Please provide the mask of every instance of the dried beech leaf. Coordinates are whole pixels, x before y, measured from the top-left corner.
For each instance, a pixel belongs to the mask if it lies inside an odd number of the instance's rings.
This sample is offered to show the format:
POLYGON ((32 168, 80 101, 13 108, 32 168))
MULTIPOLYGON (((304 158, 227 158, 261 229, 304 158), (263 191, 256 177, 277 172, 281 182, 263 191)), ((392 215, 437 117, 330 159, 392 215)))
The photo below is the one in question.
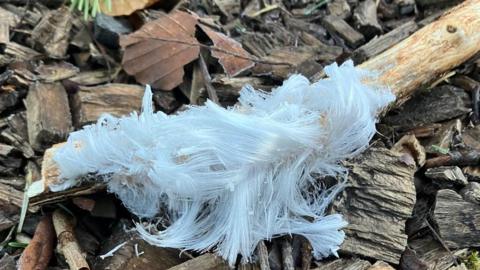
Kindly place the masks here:
POLYGON ((212 50, 212 55, 218 59, 224 70, 228 75, 233 76, 237 75, 243 71, 248 69, 254 66, 254 62, 247 59, 252 57, 247 51, 243 49, 240 43, 222 33, 217 32, 206 26, 199 24, 199 26, 207 35, 214 43, 214 47, 220 50, 212 50))
POLYGON ((111 16, 116 16, 129 15, 136 11, 136 10, 140 10, 150 6, 162 0, 133 0, 135 1, 129 0, 113 0, 112 2, 111 9, 108 8, 106 1, 100 1, 100 6, 102 13, 111 16))
POLYGON ((120 37, 120 44, 125 51, 123 56, 122 63, 124 70, 129 74, 135 76, 136 80, 143 84, 149 84, 153 87, 165 90, 170 90, 182 83, 184 74, 184 66, 189 63, 198 58, 200 49, 198 41, 194 38, 195 28, 198 19, 190 14, 180 11, 174 11, 146 24, 134 33, 120 37))

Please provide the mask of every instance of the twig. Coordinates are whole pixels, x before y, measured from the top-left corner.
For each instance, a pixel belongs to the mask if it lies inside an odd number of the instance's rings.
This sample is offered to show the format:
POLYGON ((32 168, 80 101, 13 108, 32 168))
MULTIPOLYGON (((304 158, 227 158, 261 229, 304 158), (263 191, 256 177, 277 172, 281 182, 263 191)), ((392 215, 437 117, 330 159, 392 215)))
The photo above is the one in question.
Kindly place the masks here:
POLYGON ((193 43, 181 40, 165 38, 156 37, 147 32, 143 30, 142 31, 148 35, 144 37, 140 37, 140 38, 157 40, 167 42, 182 44, 192 46, 199 46, 200 48, 204 48, 212 51, 216 51, 230 55, 239 58, 252 61, 258 63, 262 64, 275 65, 284 65, 291 66, 291 64, 286 62, 274 62, 263 60, 253 57, 251 57, 243 55, 229 51, 213 46, 211 46, 199 43, 193 43))
MULTIPOLYGON (((103 260, 108 257, 114 256, 112 255, 121 248, 126 244, 127 244, 127 241, 124 242, 116 246, 112 249, 103 255, 98 256, 103 260)), ((137 252, 137 249, 136 250, 137 252)), ((138 255, 137 256, 138 258, 138 255)))
POLYGON ((210 99, 217 104, 219 104, 219 100, 215 89, 212 85, 211 82, 211 78, 207 68, 206 64, 202 55, 200 53, 199 60, 198 58, 200 68, 203 78, 206 90, 210 99))
POLYGON ((69 265, 70 269, 75 270, 89 270, 90 268, 83 255, 74 233, 74 225, 70 218, 66 214, 64 210, 58 209, 52 215, 54 227, 57 235, 59 248, 61 252, 64 256, 66 260, 69 265))
POLYGON ((456 259, 452 252, 448 247, 440 236, 435 230, 426 218, 425 220, 426 224, 434 236, 440 243, 445 250, 446 250, 456 266, 458 266, 457 260, 456 259))
POLYGON ((480 161, 480 151, 474 150, 463 150, 461 151, 452 151, 448 154, 426 160, 424 167, 426 168, 430 168, 442 166, 460 166, 477 165, 480 161))
POLYGON ((268 259, 268 251, 264 241, 260 241, 257 246, 257 255, 259 259, 259 263, 260 267, 261 270, 270 270, 270 267, 268 259))

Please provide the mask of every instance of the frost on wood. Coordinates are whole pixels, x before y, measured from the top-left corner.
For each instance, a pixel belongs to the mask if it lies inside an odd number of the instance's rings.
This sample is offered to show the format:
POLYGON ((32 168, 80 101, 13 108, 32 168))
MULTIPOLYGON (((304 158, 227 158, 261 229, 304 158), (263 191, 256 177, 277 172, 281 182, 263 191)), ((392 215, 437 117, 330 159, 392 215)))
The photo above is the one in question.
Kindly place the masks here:
POLYGON ((96 174, 107 183, 109 190, 117 195, 132 212, 141 217, 153 217, 162 210, 163 224, 169 224, 166 228, 150 225, 137 224, 137 229, 146 241, 154 245, 201 251, 213 249, 231 264, 235 263, 238 253, 247 262, 259 241, 285 234, 300 234, 312 243, 314 256, 320 258, 335 254, 344 237, 341 228, 347 224, 339 214, 325 215, 325 210, 336 194, 343 187, 342 183, 328 189, 310 174, 315 173, 345 178, 347 170, 338 163, 365 150, 375 131, 376 113, 394 99, 394 95, 383 89, 375 89, 360 82, 371 74, 354 67, 350 60, 339 67, 335 64, 324 68, 329 78, 312 84, 302 75, 293 75, 278 88, 269 93, 245 86, 241 92, 238 105, 226 109, 208 101, 204 106, 194 106, 176 115, 167 115, 161 112, 154 113, 151 103, 152 94, 148 87, 144 98, 142 113, 120 118, 104 115, 94 124, 71 134, 65 146, 58 150, 54 158, 61 171, 62 182, 50 187, 53 191, 66 189, 79 183, 78 178, 87 174, 96 174))

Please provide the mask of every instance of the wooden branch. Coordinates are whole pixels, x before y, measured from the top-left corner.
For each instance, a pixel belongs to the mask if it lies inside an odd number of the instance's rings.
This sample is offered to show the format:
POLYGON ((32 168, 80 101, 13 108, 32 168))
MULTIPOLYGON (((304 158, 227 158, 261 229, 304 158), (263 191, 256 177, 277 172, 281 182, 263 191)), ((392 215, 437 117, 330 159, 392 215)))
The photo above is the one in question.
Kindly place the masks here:
POLYGON ((55 230, 57 235, 59 248, 61 252, 64 256, 71 270, 89 270, 90 268, 83 255, 74 233, 74 225, 69 217, 62 210, 58 209, 52 214, 53 222, 55 230))
POLYGON ((53 254, 55 235, 54 228, 53 230, 52 220, 51 216, 44 216, 38 224, 35 231, 34 237, 23 252, 18 264, 18 269, 23 270, 35 269, 40 270, 47 269, 50 259, 53 254))
POLYGON ((409 37, 383 53, 360 65, 364 69, 378 72, 379 78, 374 82, 389 86, 397 97, 397 104, 402 104, 418 88, 436 79, 443 73, 457 66, 473 56, 480 51, 480 7, 480 0, 467 0, 449 11, 442 17, 419 30, 409 37))

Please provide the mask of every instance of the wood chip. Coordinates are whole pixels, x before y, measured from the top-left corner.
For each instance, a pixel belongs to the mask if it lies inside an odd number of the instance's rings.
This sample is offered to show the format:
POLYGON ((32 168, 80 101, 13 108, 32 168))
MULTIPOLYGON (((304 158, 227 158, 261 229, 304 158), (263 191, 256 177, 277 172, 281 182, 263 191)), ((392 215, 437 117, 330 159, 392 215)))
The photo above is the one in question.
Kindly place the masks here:
POLYGON ((425 176, 433 180, 433 182, 441 188, 452 188, 456 186, 464 186, 468 184, 467 180, 462 171, 459 167, 455 166, 440 166, 442 167, 430 168, 425 171, 425 176))
POLYGON ((118 117, 129 114, 133 111, 139 112, 141 108, 142 99, 144 92, 144 88, 138 85, 122 84, 108 84, 104 85, 91 87, 80 87, 78 91, 73 95, 72 109, 73 115, 73 123, 77 128, 89 123, 96 122, 103 113, 108 113, 118 117))
POLYGON ((361 63, 375 56, 376 56, 390 48, 402 40, 408 37, 418 29, 418 25, 413 21, 410 21, 406 23, 383 35, 374 38, 364 45, 363 45, 353 52, 352 59, 357 63, 361 63))
POLYGON ((343 214, 348 223, 345 229, 346 237, 339 251, 385 261, 394 264, 398 264, 402 253, 407 244, 407 236, 405 232, 405 222, 411 216, 416 199, 416 194, 412 176, 416 170, 416 165, 402 161, 402 154, 381 148, 371 148, 347 164, 350 170, 348 185, 334 204, 334 212, 343 214))
POLYGON ((444 243, 450 248, 463 248, 476 247, 480 246, 480 205, 465 201, 459 194, 452 190, 449 189, 439 190, 437 194, 434 212, 434 220, 438 227, 438 231, 444 243))
POLYGON ((391 150, 394 151, 401 153, 410 155, 415 161, 419 167, 423 166, 426 160, 426 155, 424 147, 423 147, 414 135, 405 135, 393 146, 391 150))
POLYGON ((317 264, 320 265, 312 270, 329 270, 333 269, 340 270, 365 270, 369 269, 370 266, 371 268, 371 263, 369 261, 360 259, 358 258, 348 259, 340 258, 342 259, 338 259, 331 262, 321 262, 317 264))
POLYGON ((229 37, 221 33, 217 32, 206 26, 199 24, 199 26, 207 35, 211 39, 214 44, 214 48, 220 49, 218 50, 212 50, 212 56, 218 58, 220 63, 227 74, 231 76, 235 76, 248 69, 254 66, 256 64, 250 60, 252 57, 248 52, 243 49, 240 43, 229 37), (224 52, 230 52, 228 54, 224 52))
POLYGON ((456 250, 450 253, 436 240, 430 235, 427 235, 421 238, 413 239, 409 244, 416 254, 414 255, 422 262, 428 266, 427 270, 446 270, 450 268, 455 263, 454 259, 466 255, 467 249, 462 249, 456 250))
POLYGON ((27 120, 29 141, 34 149, 43 150, 47 148, 51 145, 58 142, 64 141, 69 133, 72 129, 72 124, 67 94, 61 83, 39 83, 37 82, 30 87, 25 104, 27 108, 27 120))
POLYGON ((355 48, 362 44, 365 40, 364 36, 358 32, 342 19, 333 15, 329 15, 323 18, 323 25, 330 31, 338 35, 345 40, 348 45, 355 48))
POLYGON ((421 93, 405 103, 397 112, 388 115, 384 118, 384 122, 393 126, 399 129, 406 129, 413 126, 419 126, 452 119, 471 112, 471 101, 469 95, 462 89, 449 85, 443 85, 422 93, 421 93))
POLYGON ((201 270, 228 270, 230 269, 224 260, 216 255, 209 253, 200 256, 173 267, 169 268, 169 270, 188 270, 192 269, 201 270))
POLYGON ((68 42, 70 35, 70 31, 72 27, 72 16, 69 8, 65 4, 61 8, 52 11, 46 14, 42 19, 35 27, 32 32, 32 37, 49 56, 53 58, 63 58, 66 54, 68 46, 68 42))
POLYGON ((355 9, 353 13, 353 17, 355 28, 360 32, 368 39, 369 39, 382 32, 382 28, 379 23, 377 19, 377 6, 375 0, 366 0, 359 3, 359 4, 355 9))
POLYGON ((120 44, 125 50, 122 61, 123 67, 128 74, 135 76, 138 82, 151 85, 155 88, 159 88, 163 90, 171 90, 182 82, 184 73, 183 67, 187 64, 198 58, 200 49, 198 45, 198 41, 194 38, 195 26, 197 22, 197 18, 192 15, 177 10, 169 14, 164 15, 158 19, 147 23, 134 33, 120 37, 120 44))

